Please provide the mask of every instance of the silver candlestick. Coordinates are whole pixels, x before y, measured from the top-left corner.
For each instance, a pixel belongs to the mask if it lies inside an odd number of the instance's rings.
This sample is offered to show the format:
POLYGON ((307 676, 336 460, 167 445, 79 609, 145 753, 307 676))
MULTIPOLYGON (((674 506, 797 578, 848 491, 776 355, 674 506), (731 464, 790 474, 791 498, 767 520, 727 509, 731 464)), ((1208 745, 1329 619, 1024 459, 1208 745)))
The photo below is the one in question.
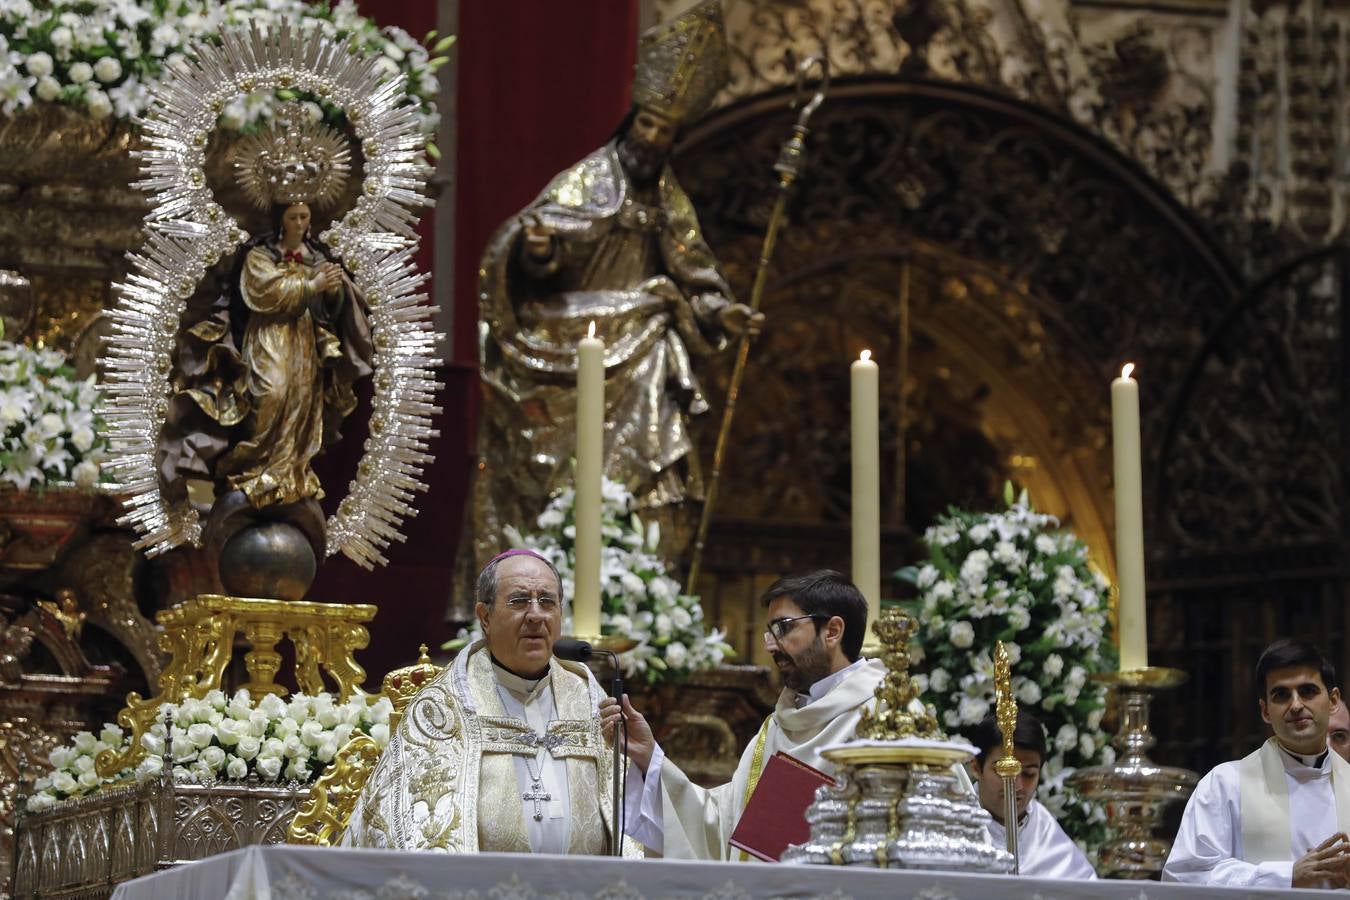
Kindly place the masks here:
POLYGON ((1117 687, 1121 711, 1120 729, 1112 742, 1119 754, 1112 766, 1099 766, 1078 770, 1067 783, 1087 800, 1104 804, 1110 837, 1099 851, 1098 872, 1105 877, 1128 879, 1156 879, 1160 874, 1172 842, 1154 834, 1166 805, 1188 799, 1198 780, 1197 774, 1187 769, 1155 765, 1146 754, 1156 743, 1149 726, 1150 703, 1157 692, 1177 687, 1186 681, 1188 674, 1175 668, 1150 667, 1098 674, 1094 678, 1117 687))

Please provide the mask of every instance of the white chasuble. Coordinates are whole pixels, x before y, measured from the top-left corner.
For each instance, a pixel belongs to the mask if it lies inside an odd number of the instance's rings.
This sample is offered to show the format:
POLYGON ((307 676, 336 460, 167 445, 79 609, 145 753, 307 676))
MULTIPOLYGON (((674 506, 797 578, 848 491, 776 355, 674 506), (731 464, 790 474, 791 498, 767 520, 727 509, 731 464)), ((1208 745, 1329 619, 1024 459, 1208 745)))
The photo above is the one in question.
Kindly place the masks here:
POLYGON ((1163 872, 1163 880, 1203 884, 1261 887, 1290 887, 1294 862, 1336 832, 1350 830, 1350 765, 1332 751, 1310 759, 1293 756, 1272 738, 1241 761, 1221 764, 1201 779, 1186 806, 1181 825, 1163 872))
MULTIPOLYGON (((341 842, 348 846, 467 852, 489 851, 607 854, 612 820, 610 791, 611 751, 600 735, 598 704, 604 694, 586 666, 553 659, 542 682, 530 685, 494 667, 482 640, 462 650, 454 662, 413 699, 363 790, 341 842)), ((642 855, 640 846, 625 846, 625 854, 642 855)))
POLYGON ((879 659, 863 659, 849 666, 823 695, 798 708, 798 695, 790 689, 783 690, 775 709, 740 758, 732 782, 710 789, 697 786, 657 748, 641 788, 641 804, 630 794, 629 809, 641 808, 641 814, 628 816, 628 833, 653 850, 660 849, 666 858, 712 859, 741 859, 746 856, 727 844, 766 761, 780 750, 831 775, 836 767, 818 754, 821 748, 852 738, 863 709, 874 704, 874 692, 887 670, 879 659))
MULTIPOLYGON (((1096 873, 1086 856, 1061 828, 1049 810, 1033 798, 1029 803, 1027 813, 1018 828, 1019 874, 1024 877, 1086 880, 1097 878, 1096 873)), ((986 826, 995 847, 1004 848, 1007 840, 1004 826, 990 818, 986 826)))

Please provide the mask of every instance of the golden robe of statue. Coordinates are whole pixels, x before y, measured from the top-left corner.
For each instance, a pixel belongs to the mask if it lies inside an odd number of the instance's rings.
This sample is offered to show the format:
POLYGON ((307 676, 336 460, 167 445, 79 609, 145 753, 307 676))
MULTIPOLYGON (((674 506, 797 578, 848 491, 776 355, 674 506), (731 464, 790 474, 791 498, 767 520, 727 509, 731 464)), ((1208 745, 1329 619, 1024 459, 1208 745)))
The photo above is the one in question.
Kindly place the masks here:
POLYGON ((528 533, 551 495, 572 481, 571 460, 575 452, 576 346, 592 322, 606 345, 604 475, 632 490, 643 507, 660 507, 702 497, 702 483, 687 419, 709 409, 694 371, 694 358, 725 347, 727 335, 718 314, 730 304, 728 286, 704 240, 693 207, 668 165, 645 190, 632 184, 612 142, 557 177, 531 206, 502 226, 486 248, 480 275, 480 368, 485 402, 478 434, 479 465, 473 488, 473 556, 461 563, 477 571, 503 544, 502 527, 508 524, 528 533), (543 264, 522 251, 523 233, 535 223, 554 235, 554 254, 543 264))
MULTIPOLYGON (((340 843, 346 846, 470 853, 482 851, 530 852, 534 849, 526 817, 534 796, 521 790, 515 759, 524 757, 538 771, 538 758, 546 754, 565 763, 567 805, 560 813, 565 837, 557 853, 607 855, 614 832, 610 781, 612 770, 611 748, 601 737, 597 708, 603 693, 584 665, 552 659, 547 680, 553 714, 541 735, 523 719, 508 715, 500 698, 489 652, 481 641, 464 649, 452 665, 415 696, 366 784, 340 843)), ((641 846, 626 841, 625 856, 642 857, 641 846)))
POLYGON ((274 240, 265 239, 246 250, 232 284, 207 317, 188 330, 180 347, 176 397, 169 416, 172 439, 165 446, 162 468, 166 484, 184 475, 210 478, 244 494, 254 509, 323 497, 323 491, 310 463, 335 438, 341 421, 356 408, 353 381, 368 374, 372 349, 363 300, 348 276, 337 289, 317 294, 312 289, 318 269, 329 261, 320 248, 309 240, 287 255, 274 240))

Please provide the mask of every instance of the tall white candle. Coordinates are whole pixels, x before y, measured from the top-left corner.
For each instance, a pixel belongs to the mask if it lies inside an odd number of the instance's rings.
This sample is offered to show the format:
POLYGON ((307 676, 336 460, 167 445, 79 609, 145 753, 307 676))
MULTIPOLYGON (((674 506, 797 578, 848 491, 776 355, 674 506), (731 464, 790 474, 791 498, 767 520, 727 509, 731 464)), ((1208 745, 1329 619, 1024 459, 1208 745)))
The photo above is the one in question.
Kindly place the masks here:
POLYGON ((1111 383, 1113 430, 1114 478, 1116 510, 1116 559, 1118 575, 1118 622, 1120 642, 1120 669, 1144 668, 1148 666, 1145 591, 1140 424, 1138 384, 1131 376, 1133 363, 1124 366, 1120 377, 1111 383))
POLYGON ((605 342, 595 336, 595 324, 591 322, 587 336, 578 343, 575 496, 575 592, 572 604, 573 634, 584 637, 595 637, 600 635, 601 510, 604 413, 605 342))
POLYGON ((867 600, 869 625, 878 620, 880 611, 880 464, 878 399, 879 370, 869 350, 864 350, 851 367, 852 507, 852 548, 853 580, 867 600))

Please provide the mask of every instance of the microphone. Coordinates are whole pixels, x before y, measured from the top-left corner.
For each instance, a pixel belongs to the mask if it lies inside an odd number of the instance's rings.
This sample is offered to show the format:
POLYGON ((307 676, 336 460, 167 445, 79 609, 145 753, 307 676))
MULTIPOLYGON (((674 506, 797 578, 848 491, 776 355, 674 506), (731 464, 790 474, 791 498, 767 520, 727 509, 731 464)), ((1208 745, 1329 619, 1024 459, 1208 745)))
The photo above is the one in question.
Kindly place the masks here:
POLYGON ((593 656, 594 651, 590 643, 582 640, 566 638, 556 640, 553 646, 553 654, 560 659, 577 662, 586 662, 593 656))

